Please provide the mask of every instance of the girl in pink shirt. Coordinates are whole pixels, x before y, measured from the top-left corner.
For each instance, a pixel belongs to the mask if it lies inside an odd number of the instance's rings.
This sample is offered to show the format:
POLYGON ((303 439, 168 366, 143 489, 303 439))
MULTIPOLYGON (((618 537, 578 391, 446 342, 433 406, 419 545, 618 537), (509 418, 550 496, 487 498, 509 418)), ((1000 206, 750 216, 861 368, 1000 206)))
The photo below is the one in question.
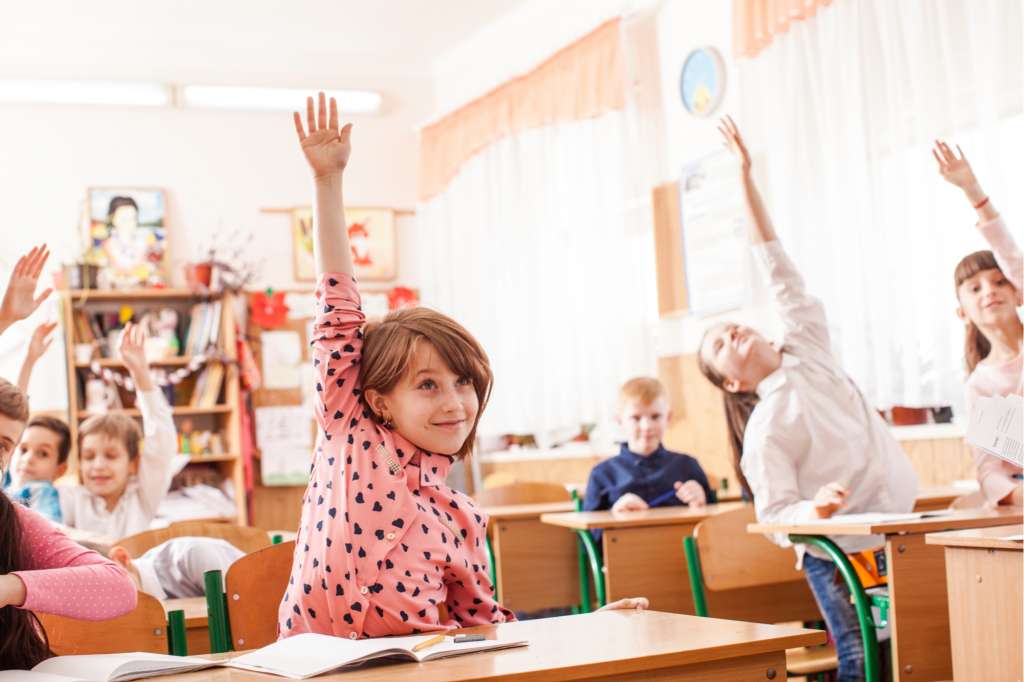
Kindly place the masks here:
MULTIPOLYGON (((942 178, 961 189, 978 214, 977 228, 993 249, 972 253, 962 259, 955 269, 955 285, 959 305, 957 313, 966 326, 965 357, 969 375, 966 384, 967 409, 970 414, 974 400, 981 396, 1024 394, 1022 383, 1022 336, 1024 329, 1016 310, 1022 303, 1022 256, 1003 220, 984 191, 959 147, 955 154, 944 142, 937 141, 933 150, 942 178)), ((1020 506, 1024 501, 1021 477, 1022 469, 1004 460, 975 449, 974 455, 979 483, 986 500, 993 504, 1010 504, 1020 506)))
MULTIPOLYGON (((495 601, 485 552, 487 518, 470 497, 444 484, 453 460, 470 454, 479 417, 489 397, 493 377, 486 354, 475 339, 453 319, 421 307, 392 312, 383 321, 367 323, 360 307, 342 204, 342 176, 350 154, 351 123, 339 129, 336 102, 320 93, 316 116, 312 97, 307 100, 306 125, 296 112, 294 125, 315 182, 314 252, 318 274, 317 311, 312 341, 316 384, 316 417, 320 435, 304 500, 289 583, 279 609, 279 635, 315 632, 352 638, 385 636, 514 620, 513 614, 495 601)), ((637 600, 615 605, 620 608, 637 607, 637 600)))

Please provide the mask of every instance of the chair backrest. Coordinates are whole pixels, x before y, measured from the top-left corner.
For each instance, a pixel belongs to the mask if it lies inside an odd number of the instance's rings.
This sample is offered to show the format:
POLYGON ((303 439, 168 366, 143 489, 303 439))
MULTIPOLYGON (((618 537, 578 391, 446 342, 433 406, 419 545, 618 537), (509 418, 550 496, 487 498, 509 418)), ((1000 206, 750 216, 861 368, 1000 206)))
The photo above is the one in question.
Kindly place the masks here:
POLYGON ((986 506, 986 500, 981 491, 976 491, 962 495, 954 499, 949 505, 949 509, 971 509, 980 508, 986 506))
POLYGON ((519 482, 492 488, 486 488, 477 492, 476 499, 481 506, 498 506, 520 504, 537 504, 551 502, 567 501, 571 499, 571 492, 563 484, 544 482, 519 482))
POLYGON ((484 489, 505 486, 517 482, 517 478, 515 474, 505 471, 497 471, 489 474, 483 478, 482 485, 484 489))
POLYGON ((235 650, 259 648, 277 640, 278 608, 287 586, 292 564, 295 542, 290 541, 269 546, 242 557, 231 565, 225 578, 228 620, 235 650))
POLYGON ((694 530, 708 606, 708 613, 712 617, 770 623, 794 620, 813 620, 821 617, 803 573, 795 568, 796 556, 792 549, 779 547, 763 536, 747 533, 746 525, 755 522, 754 507, 748 504, 736 510, 715 515, 698 524, 694 530))
POLYGON ((123 616, 101 622, 80 620, 47 614, 37 614, 48 638, 51 649, 58 655, 97 654, 132 652, 138 651, 164 654, 168 654, 167 617, 160 601, 148 594, 139 591, 137 607, 123 616))
POLYGON ((247 554, 270 545, 271 540, 266 530, 232 524, 203 521, 184 521, 173 523, 165 528, 151 530, 125 537, 114 543, 124 547, 133 558, 138 558, 146 551, 172 538, 187 536, 217 538, 225 540, 247 554))

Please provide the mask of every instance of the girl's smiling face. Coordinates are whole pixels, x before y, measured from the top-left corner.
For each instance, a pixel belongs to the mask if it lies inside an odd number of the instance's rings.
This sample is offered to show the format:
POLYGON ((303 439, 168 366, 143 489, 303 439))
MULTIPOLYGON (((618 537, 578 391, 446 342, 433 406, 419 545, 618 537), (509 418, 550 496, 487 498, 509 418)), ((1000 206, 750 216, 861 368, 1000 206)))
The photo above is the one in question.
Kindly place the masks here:
POLYGON ((405 373, 392 390, 385 395, 368 389, 366 397, 372 409, 394 428, 398 433, 418 447, 429 452, 452 456, 460 451, 474 427, 479 410, 479 401, 472 378, 455 374, 443 361, 432 344, 421 339, 412 353, 405 373))
POLYGON ((956 289, 960 306, 957 312, 961 319, 972 322, 979 327, 997 326, 1017 315, 1016 310, 1017 290, 998 268, 988 268, 980 271, 962 281, 956 289))

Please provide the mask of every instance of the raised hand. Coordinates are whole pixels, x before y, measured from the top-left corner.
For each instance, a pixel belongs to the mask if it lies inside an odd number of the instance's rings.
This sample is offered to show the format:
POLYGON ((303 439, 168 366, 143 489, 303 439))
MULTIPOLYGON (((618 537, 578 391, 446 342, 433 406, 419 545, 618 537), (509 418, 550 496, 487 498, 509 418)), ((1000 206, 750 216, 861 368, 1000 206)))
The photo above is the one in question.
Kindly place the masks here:
POLYGON ((46 351, 52 343, 53 339, 51 335, 57 326, 57 322, 44 322, 35 329, 30 340, 26 360, 35 363, 46 351))
POLYGON ((12 273, 6 290, 0 303, 0 333, 15 322, 26 318, 33 313, 52 291, 52 288, 47 288, 38 296, 34 295, 38 280, 50 253, 45 244, 33 248, 30 252, 19 259, 12 273))
POLYGON ((746 147, 735 123, 729 116, 725 116, 720 119, 718 129, 724 139, 726 145, 740 159, 742 168, 745 173, 749 172, 751 168, 751 161, 749 153, 746 147))
POLYGON ((120 357, 131 374, 136 386, 141 390, 150 390, 153 386, 149 371, 149 364, 145 355, 145 334, 143 328, 138 325, 128 322, 121 333, 119 348, 120 357))
POLYGON ((308 131, 304 130, 300 114, 295 111, 293 115, 295 126, 303 152, 315 178, 342 174, 347 164, 351 150, 350 140, 352 124, 347 124, 339 130, 337 104, 334 98, 330 98, 328 117, 325 93, 320 92, 318 98, 317 116, 314 116, 314 105, 312 97, 308 97, 306 114, 308 131))
POLYGON ((978 181, 969 163, 958 145, 955 154, 946 143, 940 140, 935 140, 932 152, 938 164, 938 170, 945 180, 958 187, 965 190, 973 185, 977 185, 978 181))

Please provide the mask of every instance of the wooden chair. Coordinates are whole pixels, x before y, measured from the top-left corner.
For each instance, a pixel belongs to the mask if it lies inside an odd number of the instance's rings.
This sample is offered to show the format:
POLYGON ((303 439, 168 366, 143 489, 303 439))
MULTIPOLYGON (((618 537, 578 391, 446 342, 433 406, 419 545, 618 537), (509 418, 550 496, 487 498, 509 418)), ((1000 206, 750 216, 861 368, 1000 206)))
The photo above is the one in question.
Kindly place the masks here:
POLYGON ((139 651, 152 653, 186 655, 184 613, 176 610, 170 614, 172 626, 169 633, 168 618, 161 602, 147 593, 139 592, 136 608, 128 614, 106 621, 88 621, 47 614, 36 614, 48 637, 51 649, 58 655, 101 654, 139 651))
POLYGON ((949 509, 974 509, 986 506, 986 499, 981 491, 975 491, 970 493, 962 495, 954 499, 949 505, 949 509))
POLYGON ((476 495, 477 502, 483 507, 525 504, 538 504, 552 502, 567 501, 571 499, 571 494, 567 488, 561 484, 544 482, 517 482, 497 487, 485 488, 476 495))
POLYGON ((206 537, 224 539, 247 554, 271 545, 271 540, 266 530, 232 524, 203 521, 183 521, 174 523, 165 528, 151 530, 125 537, 114 543, 125 548, 133 558, 139 557, 146 551, 172 538, 187 536, 206 537))
MULTIPOLYGON (((795 568, 795 556, 792 550, 780 548, 763 536, 746 533, 746 525, 755 521, 753 505, 746 505, 740 509, 716 515, 698 524, 692 536, 683 539, 696 615, 753 622, 772 623, 791 621, 821 621, 821 615, 803 573, 795 568)), ((812 675, 835 669, 838 664, 834 646, 787 650, 787 669, 793 675, 812 675)))

